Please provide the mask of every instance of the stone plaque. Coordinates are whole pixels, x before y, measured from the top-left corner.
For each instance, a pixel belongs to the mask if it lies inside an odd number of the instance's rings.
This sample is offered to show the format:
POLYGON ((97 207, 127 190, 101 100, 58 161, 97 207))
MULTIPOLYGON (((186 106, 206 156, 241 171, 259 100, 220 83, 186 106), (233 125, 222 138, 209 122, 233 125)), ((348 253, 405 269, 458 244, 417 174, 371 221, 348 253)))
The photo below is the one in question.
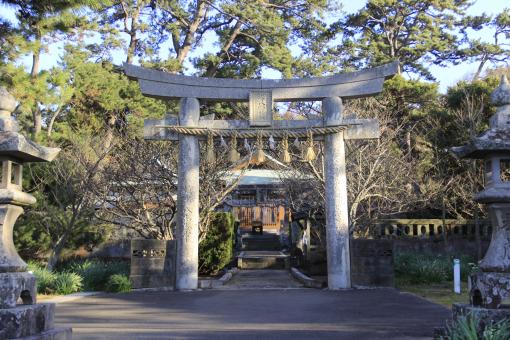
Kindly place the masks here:
POLYGON ((273 108, 272 91, 252 91, 249 95, 249 104, 250 122, 250 126, 271 126, 273 112, 273 108))

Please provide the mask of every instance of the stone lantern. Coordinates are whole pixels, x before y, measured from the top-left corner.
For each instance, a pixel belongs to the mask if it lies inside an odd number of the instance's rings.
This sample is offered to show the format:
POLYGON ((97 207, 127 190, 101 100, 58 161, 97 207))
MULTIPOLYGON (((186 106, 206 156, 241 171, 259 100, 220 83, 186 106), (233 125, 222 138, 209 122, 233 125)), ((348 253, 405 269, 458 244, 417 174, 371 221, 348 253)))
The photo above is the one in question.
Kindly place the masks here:
POLYGON ((470 305, 454 304, 454 317, 471 313, 478 315, 484 321, 497 321, 501 319, 510 317, 510 306, 507 301, 510 297, 510 85, 507 78, 503 75, 499 86, 492 94, 491 100, 497 108, 497 112, 491 117, 489 130, 474 138, 465 146, 453 148, 452 151, 460 158, 484 159, 485 189, 475 195, 475 201, 486 204, 491 221, 492 229, 492 238, 488 250, 479 265, 480 271, 470 276, 470 305))
POLYGON ((27 272, 27 266, 17 253, 13 241, 13 228, 17 219, 23 212, 23 207, 35 203, 36 199, 31 195, 22 191, 22 174, 23 164, 29 162, 47 162, 53 160, 61 149, 43 147, 31 141, 18 133, 17 122, 10 116, 16 107, 16 100, 5 89, 0 87, 0 157, 1 171, 0 196, 0 339, 22 338, 39 339, 71 339, 71 329, 53 329, 54 311, 54 303, 36 304, 36 280, 32 273, 27 272))

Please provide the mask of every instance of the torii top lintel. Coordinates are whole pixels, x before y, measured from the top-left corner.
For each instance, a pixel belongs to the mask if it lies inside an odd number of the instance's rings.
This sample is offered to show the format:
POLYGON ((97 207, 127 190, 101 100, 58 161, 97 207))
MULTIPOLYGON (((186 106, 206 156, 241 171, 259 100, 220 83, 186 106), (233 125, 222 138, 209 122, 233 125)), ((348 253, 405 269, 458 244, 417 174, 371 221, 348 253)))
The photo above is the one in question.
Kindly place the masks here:
POLYGON ((166 72, 149 69, 129 64, 124 64, 124 72, 129 78, 138 80, 142 93, 147 96, 164 99, 179 98, 194 98, 217 101, 250 101, 250 94, 261 92, 270 93, 272 101, 280 102, 307 101, 321 100, 328 97, 341 97, 345 99, 366 97, 376 95, 382 91, 384 80, 397 73, 398 62, 393 62, 382 66, 350 73, 339 74, 327 77, 317 78, 287 79, 276 80, 258 79, 246 79, 208 78, 171 74, 166 72))

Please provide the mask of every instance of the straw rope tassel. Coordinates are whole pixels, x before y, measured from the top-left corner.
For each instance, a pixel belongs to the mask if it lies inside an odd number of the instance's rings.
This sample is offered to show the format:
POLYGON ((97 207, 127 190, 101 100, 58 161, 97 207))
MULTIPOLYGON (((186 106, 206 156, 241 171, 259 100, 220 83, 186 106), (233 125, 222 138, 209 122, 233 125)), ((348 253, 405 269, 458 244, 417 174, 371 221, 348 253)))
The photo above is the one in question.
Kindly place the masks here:
POLYGON ((313 135, 312 131, 309 131, 308 134, 307 144, 307 148, 304 156, 304 160, 307 161, 312 161, 316 159, 316 155, 313 148, 314 144, 313 139, 313 135))
POLYGON ((216 160, 214 149, 214 143, 213 134, 209 132, 207 136, 207 145, 206 162, 209 164, 214 164, 216 160))
POLYGON ((266 156, 263 150, 263 144, 262 135, 261 133, 257 133, 257 137, 255 147, 256 147, 255 156, 255 160, 256 164, 261 164, 265 162, 266 158, 266 156))
POLYGON ((229 161, 232 163, 235 163, 239 161, 240 157, 240 155, 236 148, 237 148, 237 132, 236 134, 235 132, 230 141, 229 161))
POLYGON ((288 150, 288 136, 289 135, 285 134, 282 140, 282 162, 285 163, 290 163, 291 161, 291 156, 288 150))

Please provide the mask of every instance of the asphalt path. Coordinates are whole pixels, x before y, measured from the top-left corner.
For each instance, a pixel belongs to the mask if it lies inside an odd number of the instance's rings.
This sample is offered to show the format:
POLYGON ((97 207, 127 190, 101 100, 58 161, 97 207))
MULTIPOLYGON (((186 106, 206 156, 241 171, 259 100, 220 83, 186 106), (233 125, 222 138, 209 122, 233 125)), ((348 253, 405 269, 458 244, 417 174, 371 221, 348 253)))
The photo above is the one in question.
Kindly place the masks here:
POLYGON ((58 304, 56 314, 56 326, 72 326, 74 339, 285 339, 431 339, 434 327, 441 326, 450 315, 448 309, 407 293, 401 293, 394 289, 377 289, 334 291, 296 288, 262 288, 256 289, 205 290, 190 292, 134 292, 122 294, 101 294, 58 304))

